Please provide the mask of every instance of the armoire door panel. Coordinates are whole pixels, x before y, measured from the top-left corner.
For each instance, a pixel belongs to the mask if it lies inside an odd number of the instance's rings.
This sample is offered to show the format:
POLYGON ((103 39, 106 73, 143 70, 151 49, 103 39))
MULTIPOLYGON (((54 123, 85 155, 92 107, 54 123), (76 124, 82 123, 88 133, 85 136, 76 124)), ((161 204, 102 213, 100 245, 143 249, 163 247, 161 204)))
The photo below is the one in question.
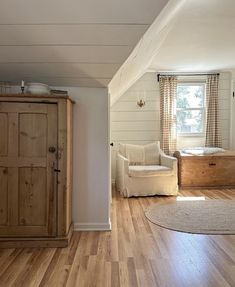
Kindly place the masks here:
POLYGON ((47 129, 48 125, 47 120, 47 114, 20 113, 19 116, 19 157, 45 157, 47 153, 47 129))
POLYGON ((12 113, 8 113, 8 155, 9 157, 12 156, 18 157, 18 142, 19 138, 18 131, 18 124, 19 126, 18 118, 19 114, 16 112, 10 112, 12 113))
POLYGON ((3 125, 6 130, 4 138, 1 143, 1 150, 5 153, 0 155, 0 195, 2 200, 0 202, 0 235, 5 237, 10 236, 22 236, 26 237, 37 236, 56 236, 56 184, 54 168, 57 166, 57 153, 49 153, 49 147, 53 145, 57 151, 57 136, 58 131, 57 114, 57 104, 31 103, 18 103, 2 102, 0 105, 0 114, 2 118, 1 128, 3 125), (8 170, 7 177, 2 171, 8 170))
POLYGON ((35 167, 33 166, 40 167, 46 167, 47 165, 47 157, 19 157, 11 156, 9 157, 0 157, 0 166, 9 167, 26 167, 30 166, 35 167))
POLYGON ((19 111, 22 113, 35 113, 33 114, 39 113, 46 114, 47 112, 47 104, 41 103, 37 103, 37 104, 28 102, 30 103, 6 102, 0 102, 0 112, 13 113, 17 111, 19 111))
POLYGON ((0 135, 1 133, 0 140, 0 156, 5 156, 7 155, 8 143, 8 117, 7 113, 0 113, 0 135))
POLYGON ((0 167, 0 225, 7 225, 8 221, 8 169, 4 167, 0 167))
POLYGON ((50 220, 48 228, 50 233, 54 235, 57 231, 57 215, 55 216, 51 213, 54 212, 58 212, 57 207, 57 199, 58 201, 57 193, 53 192, 54 186, 57 186, 58 178, 57 179, 57 174, 54 170, 58 168, 57 157, 58 159, 58 130, 54 128, 54 123, 57 122, 57 108, 55 111, 55 105, 48 105, 48 130, 49 132, 47 140, 47 149, 48 147, 47 154, 47 174, 48 174, 52 175, 47 177, 47 189, 49 192, 50 198, 49 196, 48 205, 49 203, 48 210, 48 217, 52 220, 50 220), (56 148, 55 149, 55 153, 51 153, 48 149, 52 147, 56 148))
POLYGON ((19 168, 19 191, 18 195, 19 205, 19 224, 26 226, 45 226, 47 222, 46 223, 47 215, 47 201, 48 203, 47 194, 47 179, 46 168, 19 168))
POLYGON ((18 196, 19 195, 18 190, 19 186, 19 182, 18 177, 19 179, 18 171, 18 167, 10 167, 12 168, 8 168, 8 205, 9 209, 8 211, 9 219, 8 223, 10 228, 15 228, 15 226, 19 225, 18 214, 19 207, 18 196))

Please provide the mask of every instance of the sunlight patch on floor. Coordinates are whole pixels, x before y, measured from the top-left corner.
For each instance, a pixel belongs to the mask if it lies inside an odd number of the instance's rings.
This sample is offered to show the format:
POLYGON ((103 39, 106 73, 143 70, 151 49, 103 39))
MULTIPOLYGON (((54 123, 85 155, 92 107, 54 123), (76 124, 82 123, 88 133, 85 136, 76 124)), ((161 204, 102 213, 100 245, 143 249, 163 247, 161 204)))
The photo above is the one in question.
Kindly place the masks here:
POLYGON ((187 197, 177 196, 176 200, 179 201, 200 201, 205 200, 205 197, 204 196, 192 197, 191 196, 187 197))

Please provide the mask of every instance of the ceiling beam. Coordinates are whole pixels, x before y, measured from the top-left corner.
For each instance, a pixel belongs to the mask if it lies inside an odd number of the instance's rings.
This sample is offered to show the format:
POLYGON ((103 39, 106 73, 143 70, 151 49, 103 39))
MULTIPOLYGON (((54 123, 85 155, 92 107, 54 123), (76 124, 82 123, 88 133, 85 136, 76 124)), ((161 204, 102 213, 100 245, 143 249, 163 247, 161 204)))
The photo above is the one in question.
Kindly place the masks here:
POLYGON ((128 58, 120 68, 111 81, 109 85, 110 101, 111 106, 142 76, 148 69, 150 67, 152 60, 156 55, 158 51, 175 22, 177 17, 176 17, 178 12, 186 0, 170 0, 162 11, 150 27, 143 36, 128 58))

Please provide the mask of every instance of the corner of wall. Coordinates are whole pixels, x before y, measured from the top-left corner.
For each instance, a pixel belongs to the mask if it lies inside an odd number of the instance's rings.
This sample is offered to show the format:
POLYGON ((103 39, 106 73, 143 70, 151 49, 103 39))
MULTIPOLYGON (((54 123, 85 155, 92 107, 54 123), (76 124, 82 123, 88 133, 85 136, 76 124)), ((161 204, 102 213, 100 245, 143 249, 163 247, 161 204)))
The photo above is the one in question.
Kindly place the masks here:
POLYGON ((110 217, 108 222, 100 223, 95 222, 91 223, 83 223, 75 222, 74 225, 74 231, 111 231, 112 229, 111 220, 110 217))

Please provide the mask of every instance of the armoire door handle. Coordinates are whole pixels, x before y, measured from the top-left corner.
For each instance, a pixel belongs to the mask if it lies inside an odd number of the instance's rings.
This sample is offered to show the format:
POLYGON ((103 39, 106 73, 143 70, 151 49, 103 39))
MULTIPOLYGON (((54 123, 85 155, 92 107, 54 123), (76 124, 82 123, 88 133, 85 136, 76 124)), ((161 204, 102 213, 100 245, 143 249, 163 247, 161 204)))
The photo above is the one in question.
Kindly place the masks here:
POLYGON ((52 147, 48 147, 50 148, 48 149, 50 153, 55 153, 56 152, 56 148, 54 146, 50 146, 52 147))

